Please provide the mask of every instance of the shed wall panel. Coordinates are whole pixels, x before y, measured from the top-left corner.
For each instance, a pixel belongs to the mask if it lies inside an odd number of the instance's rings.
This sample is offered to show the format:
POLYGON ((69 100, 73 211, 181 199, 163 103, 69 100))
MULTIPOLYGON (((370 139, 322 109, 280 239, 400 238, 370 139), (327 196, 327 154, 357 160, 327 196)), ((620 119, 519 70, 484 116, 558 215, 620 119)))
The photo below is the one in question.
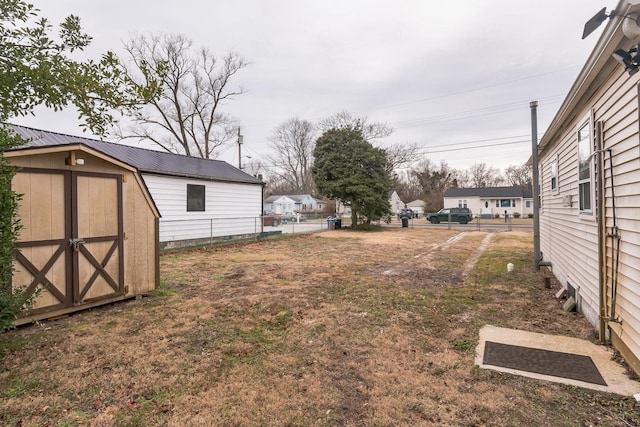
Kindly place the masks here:
MULTIPOLYGON (((19 240, 24 242, 33 240, 64 239, 66 212, 63 194, 64 179, 62 174, 54 171, 76 171, 122 175, 124 179, 122 199, 124 231, 127 237, 124 243, 124 283, 129 289, 128 295, 145 293, 155 289, 158 279, 156 275, 157 258, 155 224, 156 220, 155 207, 151 205, 147 190, 133 171, 125 169, 106 160, 81 151, 75 151, 76 158, 84 158, 84 165, 65 166, 65 158, 69 156, 69 152, 57 153, 43 153, 31 155, 26 151, 12 154, 9 160, 15 166, 26 168, 35 168, 41 171, 51 169, 55 172, 32 173, 19 171, 12 182, 12 189, 24 195, 19 210, 19 215, 24 227, 19 236, 19 240)), ((117 230, 116 205, 105 200, 115 198, 116 190, 113 180, 104 180, 94 177, 79 176, 78 183, 80 187, 78 206, 79 215, 87 215, 90 221, 80 222, 81 231, 90 237, 117 230), (103 212, 107 215, 92 215, 92 212, 103 212), (112 196, 99 198, 100 193, 112 196)), ((65 293, 66 271, 64 254, 52 267, 46 275, 60 293, 65 293)), ((22 248, 24 255, 39 264, 50 257, 59 246, 51 245, 35 248, 22 248)), ((84 299, 94 298, 113 291, 102 277, 97 277, 97 286, 90 288, 84 299)), ((59 303, 58 299, 50 292, 44 290, 36 300, 36 308, 43 308, 59 303)), ((20 267, 14 276, 14 286, 28 284, 34 278, 31 274, 20 267)), ((94 241, 90 250, 98 258, 105 257, 111 244, 94 241)), ((107 263, 106 269, 112 276, 118 273, 116 264, 107 263)), ((96 270, 88 266, 89 272, 84 274, 84 280, 96 270)), ((117 249, 113 256, 118 256, 117 249)))

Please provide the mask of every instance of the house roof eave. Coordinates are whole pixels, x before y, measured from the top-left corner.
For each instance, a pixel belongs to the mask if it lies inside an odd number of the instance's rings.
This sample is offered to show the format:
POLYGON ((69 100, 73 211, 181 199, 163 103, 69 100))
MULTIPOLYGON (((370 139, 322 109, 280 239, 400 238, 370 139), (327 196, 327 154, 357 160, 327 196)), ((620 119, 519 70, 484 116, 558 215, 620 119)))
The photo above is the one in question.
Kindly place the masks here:
MULTIPOLYGON (((611 18, 577 77, 560 107, 553 118, 538 145, 538 150, 542 151, 556 139, 567 121, 571 120, 576 107, 581 101, 586 93, 590 90, 590 86, 597 77, 599 71, 608 66, 613 67, 618 65, 610 55, 625 37, 622 31, 622 24, 627 14, 640 10, 638 7, 633 7, 624 0, 620 0, 611 18)), ((532 163, 530 157, 528 164, 532 163)))

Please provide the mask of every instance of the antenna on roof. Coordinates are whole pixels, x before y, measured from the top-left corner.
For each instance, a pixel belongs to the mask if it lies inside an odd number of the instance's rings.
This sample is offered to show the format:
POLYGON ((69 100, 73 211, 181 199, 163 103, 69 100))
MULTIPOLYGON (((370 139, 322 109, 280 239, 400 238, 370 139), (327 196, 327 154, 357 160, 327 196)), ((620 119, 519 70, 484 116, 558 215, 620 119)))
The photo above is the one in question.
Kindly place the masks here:
POLYGON ((582 39, 584 39, 597 29, 606 19, 615 16, 615 11, 611 11, 610 13, 606 14, 606 8, 607 7, 603 8, 588 21, 585 24, 583 32, 582 39))

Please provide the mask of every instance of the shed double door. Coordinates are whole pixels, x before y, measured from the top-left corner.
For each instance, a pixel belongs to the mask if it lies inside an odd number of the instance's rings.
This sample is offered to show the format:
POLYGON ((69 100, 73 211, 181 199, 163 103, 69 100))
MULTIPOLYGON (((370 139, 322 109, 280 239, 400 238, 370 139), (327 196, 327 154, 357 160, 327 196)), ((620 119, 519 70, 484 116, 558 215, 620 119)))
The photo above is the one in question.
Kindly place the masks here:
POLYGON ((22 227, 20 232, 12 286, 28 286, 29 290, 41 289, 35 305, 35 313, 71 308, 101 300, 114 298, 124 294, 123 219, 122 208, 122 175, 48 170, 22 168, 13 180, 14 191, 23 195, 19 210, 22 227))

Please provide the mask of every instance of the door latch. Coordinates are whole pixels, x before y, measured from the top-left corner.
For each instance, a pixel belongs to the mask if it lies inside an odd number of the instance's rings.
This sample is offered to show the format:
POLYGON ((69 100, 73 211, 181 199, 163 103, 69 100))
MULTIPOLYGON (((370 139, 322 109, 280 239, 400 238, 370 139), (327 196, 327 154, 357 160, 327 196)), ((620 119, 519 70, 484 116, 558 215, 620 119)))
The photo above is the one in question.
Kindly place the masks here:
POLYGON ((81 245, 85 243, 84 239, 80 238, 72 238, 74 239, 69 239, 69 243, 71 247, 72 247, 74 251, 78 252, 80 248, 80 244, 81 245))

